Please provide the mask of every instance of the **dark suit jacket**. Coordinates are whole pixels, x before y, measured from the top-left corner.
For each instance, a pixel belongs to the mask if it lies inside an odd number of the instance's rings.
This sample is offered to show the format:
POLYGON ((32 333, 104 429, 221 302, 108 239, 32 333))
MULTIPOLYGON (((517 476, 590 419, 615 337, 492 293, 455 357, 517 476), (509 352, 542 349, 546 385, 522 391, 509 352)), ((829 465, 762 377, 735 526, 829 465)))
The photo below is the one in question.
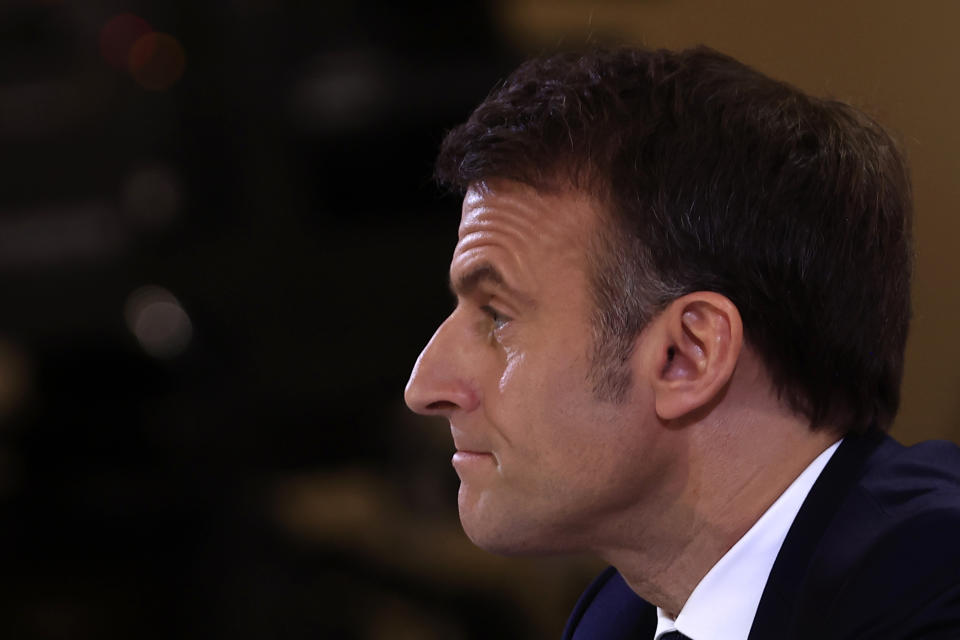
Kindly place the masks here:
MULTIPOLYGON (((751 629, 749 640, 868 639, 960 639, 960 449, 948 442, 928 442, 906 448, 882 433, 847 437, 822 472, 799 510, 772 568, 751 629)), ((656 625, 656 608, 634 594, 614 568, 606 569, 582 595, 564 630, 564 640, 652 640, 656 625)))

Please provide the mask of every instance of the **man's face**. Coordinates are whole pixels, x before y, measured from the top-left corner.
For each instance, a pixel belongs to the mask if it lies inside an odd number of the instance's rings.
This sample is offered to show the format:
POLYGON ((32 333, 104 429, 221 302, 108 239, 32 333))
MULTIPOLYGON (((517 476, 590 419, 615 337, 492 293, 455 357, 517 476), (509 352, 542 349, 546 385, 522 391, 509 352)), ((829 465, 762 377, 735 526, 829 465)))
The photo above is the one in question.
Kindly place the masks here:
POLYGON ((651 489, 650 479, 657 470, 653 444, 658 430, 648 428, 652 391, 636 382, 626 401, 614 404, 596 399, 589 383, 592 301, 588 287, 587 247, 600 218, 590 200, 570 194, 543 195, 515 182, 499 181, 471 188, 464 199, 458 242, 450 267, 451 283, 457 296, 457 305, 419 356, 406 390, 406 402, 415 412, 447 416, 456 448, 453 464, 460 478, 459 512, 466 533, 479 546, 498 552, 556 551, 594 548, 600 529, 610 524, 625 507, 636 505, 651 489))

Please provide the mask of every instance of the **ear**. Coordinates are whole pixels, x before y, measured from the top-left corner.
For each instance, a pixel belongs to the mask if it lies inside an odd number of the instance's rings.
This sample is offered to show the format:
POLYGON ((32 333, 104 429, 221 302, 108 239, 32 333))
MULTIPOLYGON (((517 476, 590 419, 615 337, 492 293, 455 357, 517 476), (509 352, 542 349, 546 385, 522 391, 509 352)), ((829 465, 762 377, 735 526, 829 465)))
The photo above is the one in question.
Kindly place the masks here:
POLYGON ((652 339, 648 372, 653 383, 657 415, 664 420, 671 420, 685 416, 707 405, 720 396, 733 374, 741 352, 743 340, 742 322, 738 309, 727 297, 714 292, 694 292, 674 300, 654 320, 654 331, 649 334, 652 339))

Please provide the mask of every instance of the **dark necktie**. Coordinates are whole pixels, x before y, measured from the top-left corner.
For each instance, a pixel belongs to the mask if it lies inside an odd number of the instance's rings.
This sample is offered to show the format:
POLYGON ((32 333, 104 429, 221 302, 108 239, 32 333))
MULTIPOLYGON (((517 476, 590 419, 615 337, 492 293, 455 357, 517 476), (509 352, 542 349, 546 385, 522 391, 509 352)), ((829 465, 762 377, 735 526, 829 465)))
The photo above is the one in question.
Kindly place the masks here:
POLYGON ((672 631, 660 636, 660 640, 692 640, 678 631, 672 631))

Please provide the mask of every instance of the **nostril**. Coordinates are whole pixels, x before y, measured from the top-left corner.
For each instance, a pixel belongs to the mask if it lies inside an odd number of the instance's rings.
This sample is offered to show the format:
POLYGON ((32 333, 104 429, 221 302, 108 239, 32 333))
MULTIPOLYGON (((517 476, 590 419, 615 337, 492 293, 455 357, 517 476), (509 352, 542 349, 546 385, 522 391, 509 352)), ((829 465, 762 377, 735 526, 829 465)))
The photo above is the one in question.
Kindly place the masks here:
POLYGON ((436 401, 427 405, 426 407, 428 410, 440 412, 451 411, 457 408, 457 406, 455 403, 447 401, 436 401))

